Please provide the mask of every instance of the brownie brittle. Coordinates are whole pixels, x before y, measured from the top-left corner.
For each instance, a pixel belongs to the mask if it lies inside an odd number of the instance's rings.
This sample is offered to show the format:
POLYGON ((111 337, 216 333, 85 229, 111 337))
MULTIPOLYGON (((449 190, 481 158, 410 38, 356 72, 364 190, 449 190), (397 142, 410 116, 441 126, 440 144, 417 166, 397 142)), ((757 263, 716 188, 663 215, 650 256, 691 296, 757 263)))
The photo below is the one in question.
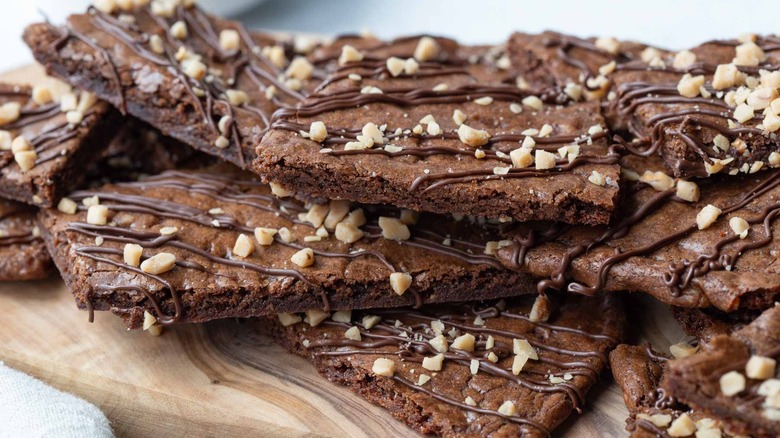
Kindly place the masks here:
POLYGON ((500 56, 473 58, 474 50, 460 50, 462 61, 433 62, 445 48, 431 37, 420 37, 412 58, 387 57, 351 48, 343 50, 341 66, 325 79, 321 87, 297 106, 275 112, 272 128, 259 144, 254 169, 267 180, 309 196, 377 204, 390 204, 422 211, 523 220, 552 220, 570 223, 608 224, 618 199, 620 178, 616 153, 610 149, 604 121, 597 103, 560 103, 558 92, 548 96, 518 89, 514 84, 508 85, 500 56))
POLYGON ((75 189, 83 182, 89 166, 108 144, 113 134, 115 118, 111 112, 110 106, 96 100, 94 95, 83 92, 75 92, 63 84, 50 81, 32 88, 20 85, 0 84, 0 196, 30 204, 48 207, 55 206, 61 196, 75 189))
POLYGON ((258 316, 263 314, 327 308, 340 309, 399 306, 425 302, 440 302, 506 296, 533 293, 533 283, 524 275, 504 268, 494 254, 485 254, 486 247, 498 248, 496 224, 467 219, 457 222, 450 219, 393 208, 352 206, 344 201, 308 206, 296 201, 278 200, 260 180, 225 163, 200 170, 173 170, 132 182, 110 185, 71 194, 62 210, 45 210, 40 214, 45 236, 55 262, 82 309, 112 310, 124 317, 130 327, 139 327, 147 311, 163 323, 204 321, 217 318, 258 316))
POLYGON ((9 200, 0 199, 0 281, 36 280, 46 278, 51 269, 51 259, 42 238, 36 219, 36 213, 35 208, 9 200))
POLYGON ((625 314, 616 296, 588 297, 568 296, 559 301, 553 296, 550 317, 546 322, 536 321, 534 299, 513 299, 508 302, 425 306, 420 309, 379 309, 318 315, 314 320, 310 314, 305 321, 298 315, 284 315, 278 320, 264 319, 261 323, 276 339, 295 353, 310 358, 319 372, 333 382, 347 387, 368 400, 385 408, 395 417, 422 433, 449 437, 506 436, 545 437, 585 402, 585 395, 607 365, 607 354, 623 337, 625 314))

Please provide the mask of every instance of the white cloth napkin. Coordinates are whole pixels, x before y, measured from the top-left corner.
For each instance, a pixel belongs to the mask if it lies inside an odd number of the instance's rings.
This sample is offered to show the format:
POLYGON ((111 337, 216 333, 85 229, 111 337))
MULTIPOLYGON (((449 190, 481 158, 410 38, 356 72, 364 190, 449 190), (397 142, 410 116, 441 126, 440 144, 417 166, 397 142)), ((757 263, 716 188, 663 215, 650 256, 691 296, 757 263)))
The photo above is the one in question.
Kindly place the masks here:
POLYGON ((70 394, 59 391, 38 380, 10 368, 0 362, 0 438, 20 437, 93 438, 110 438, 114 436, 108 420, 98 408, 91 404, 70 394))

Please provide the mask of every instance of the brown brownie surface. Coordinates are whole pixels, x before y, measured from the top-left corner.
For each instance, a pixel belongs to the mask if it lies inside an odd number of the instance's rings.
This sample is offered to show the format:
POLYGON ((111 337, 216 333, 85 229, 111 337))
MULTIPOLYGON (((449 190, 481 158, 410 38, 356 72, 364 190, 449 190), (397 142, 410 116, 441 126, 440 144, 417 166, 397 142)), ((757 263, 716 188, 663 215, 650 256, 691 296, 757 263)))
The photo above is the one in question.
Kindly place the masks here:
POLYGON ((296 353, 310 358, 322 375, 335 383, 346 386, 368 400, 389 410, 391 414, 422 433, 445 436, 544 437, 584 402, 583 396, 596 381, 606 365, 607 355, 623 335, 625 319, 622 307, 615 296, 592 298, 571 296, 554 305, 549 319, 545 322, 530 322, 532 299, 510 300, 506 307, 495 303, 427 306, 420 310, 404 309, 371 310, 351 313, 349 322, 338 322, 328 319, 313 328, 304 322, 284 327, 279 321, 266 320, 262 323, 276 339, 296 353), (538 360, 529 359, 517 374, 512 372, 514 339, 528 341, 538 355, 538 360), (449 343, 440 371, 429 371, 421 362, 440 353, 429 342, 440 333, 449 343), (377 359, 393 361, 393 376, 379 375, 372 369, 377 359), (474 335, 474 350, 457 348, 456 337, 474 335), (360 332, 361 340, 347 339, 344 334, 349 329, 360 332), (505 402, 512 402, 517 412, 497 411, 505 402), (480 367, 471 372, 472 361, 477 361, 480 367), (371 316, 376 316, 381 320, 371 326, 371 316), (591 318, 597 312, 601 318, 591 318))

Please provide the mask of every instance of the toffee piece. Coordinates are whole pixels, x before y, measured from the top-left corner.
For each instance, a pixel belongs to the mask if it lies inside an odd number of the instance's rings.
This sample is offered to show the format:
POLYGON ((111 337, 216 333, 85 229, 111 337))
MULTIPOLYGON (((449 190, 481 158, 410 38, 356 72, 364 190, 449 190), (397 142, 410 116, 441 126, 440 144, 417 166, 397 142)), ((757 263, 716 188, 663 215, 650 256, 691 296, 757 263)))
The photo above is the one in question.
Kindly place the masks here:
POLYGON ((426 306, 421 309, 376 309, 357 312, 339 312, 319 316, 280 315, 279 320, 267 319, 260 323, 278 340, 293 352, 310 359, 321 374, 333 382, 347 387, 368 400, 385 408, 394 416, 420 432, 448 437, 505 436, 546 437, 574 411, 579 411, 585 401, 585 393, 596 382, 607 363, 607 354, 623 336, 625 314, 616 295, 595 298, 568 296, 559 301, 552 296, 551 315, 546 322, 533 322, 532 299, 516 299, 508 302, 426 306))

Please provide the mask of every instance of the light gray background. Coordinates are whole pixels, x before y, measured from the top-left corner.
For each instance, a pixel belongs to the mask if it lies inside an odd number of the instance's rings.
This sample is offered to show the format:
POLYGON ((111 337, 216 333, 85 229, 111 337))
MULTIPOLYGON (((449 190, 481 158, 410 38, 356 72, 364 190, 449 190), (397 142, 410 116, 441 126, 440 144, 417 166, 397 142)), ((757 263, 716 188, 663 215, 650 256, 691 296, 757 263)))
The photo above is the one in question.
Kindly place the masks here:
MULTIPOLYGON (((636 40, 674 49, 683 48, 708 39, 735 36, 745 32, 764 33, 780 33, 780 1, 696 0, 605 1, 601 0, 520 1, 500 0, 391 0, 200 0, 211 11, 230 14, 253 27, 330 35, 369 29, 379 36, 387 38, 405 34, 429 33, 453 37, 467 43, 489 43, 502 41, 514 30, 537 32, 548 28, 581 36, 604 35, 636 40), (243 3, 255 3, 247 11, 243 3)), ((40 10, 48 14, 54 22, 60 22, 69 11, 83 11, 88 0, 1 0, 0 33, 2 44, 0 72, 27 63, 32 59, 20 39, 24 24, 41 19, 40 10)))

